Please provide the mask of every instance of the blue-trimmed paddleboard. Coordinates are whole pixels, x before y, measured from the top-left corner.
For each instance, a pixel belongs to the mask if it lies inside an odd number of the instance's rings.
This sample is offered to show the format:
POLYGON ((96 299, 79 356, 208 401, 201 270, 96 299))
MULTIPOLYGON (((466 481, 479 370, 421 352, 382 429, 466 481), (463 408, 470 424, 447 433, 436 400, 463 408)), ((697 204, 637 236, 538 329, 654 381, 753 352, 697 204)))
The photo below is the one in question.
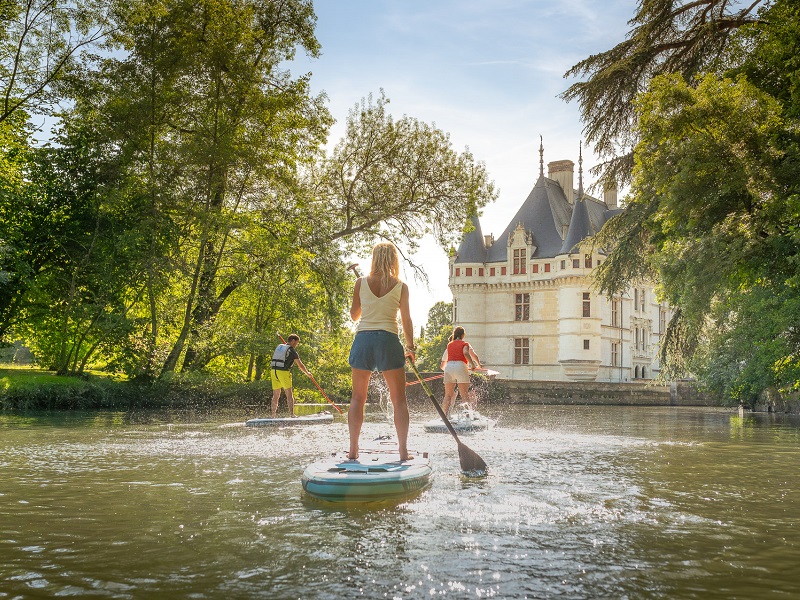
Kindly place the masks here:
POLYGON ((291 417, 261 418, 251 419, 245 422, 246 426, 256 427, 275 426, 291 426, 300 425, 323 424, 332 423, 334 419, 333 415, 326 411, 310 415, 291 417))
POLYGON ((358 459, 349 460, 344 452, 327 459, 323 459, 311 464, 304 470, 301 481, 306 494, 316 499, 334 502, 376 502, 398 500, 418 494, 428 487, 432 482, 433 470, 427 452, 411 452, 414 458, 408 461, 401 461, 394 440, 378 440, 373 445, 360 449, 358 459))

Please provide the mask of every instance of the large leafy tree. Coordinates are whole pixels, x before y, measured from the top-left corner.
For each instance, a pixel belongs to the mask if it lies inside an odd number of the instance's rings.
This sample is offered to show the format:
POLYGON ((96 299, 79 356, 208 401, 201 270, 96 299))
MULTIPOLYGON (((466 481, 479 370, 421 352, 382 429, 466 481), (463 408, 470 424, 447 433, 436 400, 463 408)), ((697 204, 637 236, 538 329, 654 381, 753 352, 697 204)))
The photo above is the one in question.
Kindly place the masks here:
MULTIPOLYGON (((270 215, 283 211, 287 201, 275 191, 292 194, 296 170, 323 139, 329 118, 319 99, 309 95, 307 78, 294 78, 281 66, 300 46, 313 55, 319 51, 313 32, 314 15, 309 1, 295 0, 287 2, 208 0, 201 2, 139 2, 114 4, 114 15, 118 28, 109 43, 124 52, 101 61, 99 75, 81 90, 79 110, 85 115, 108 116, 105 130, 142 179, 142 190, 150 205, 148 220, 156 232, 166 231, 166 245, 154 246, 147 277, 150 320, 149 343, 151 356, 163 356, 161 371, 202 369, 215 354, 209 342, 216 320, 228 301, 260 267, 259 258, 246 252, 245 228, 270 235, 270 215), (157 346, 170 339, 166 356, 157 346), (164 293, 172 297, 167 306, 161 303, 164 293), (255 214, 267 215, 266 219, 253 218, 255 214)), ((146 370, 158 370, 151 358, 146 370)))
POLYGON ((35 149, 35 160, 29 171, 31 182, 19 200, 26 202, 27 210, 16 213, 36 218, 28 224, 35 226, 38 232, 26 242, 26 249, 38 258, 29 259, 31 280, 19 312, 23 318, 14 331, 26 335, 40 362, 60 373, 80 373, 103 351, 105 363, 113 358, 133 325, 131 310, 141 295, 141 287, 130 283, 139 281, 140 255, 146 244, 148 232, 139 228, 137 199, 126 194, 116 185, 119 181, 115 173, 106 170, 108 164, 100 148, 90 144, 77 133, 61 132, 56 138, 58 145, 35 149))
MULTIPOLYGON (((342 339, 341 326, 351 284, 341 257, 380 238, 394 239, 403 250, 412 250, 420 236, 433 232, 445 245, 461 232, 459 224, 495 196, 484 167, 467 152, 454 152, 444 131, 406 116, 396 121, 385 111, 386 99, 362 104, 349 118, 347 133, 330 157, 319 151, 331 120, 321 97, 309 94, 308 76, 294 77, 284 67, 297 50, 318 53, 312 6, 309 0, 202 0, 107 2, 111 24, 101 55, 81 54, 82 62, 60 70, 58 91, 68 99, 57 146, 31 154, 21 110, 2 121, 4 213, 14 225, 2 231, 0 282, 14 284, 0 288, 0 318, 34 341, 41 357, 64 372, 102 364, 136 375, 149 376, 201 369, 259 379, 277 339, 276 333, 299 332, 312 356, 334 356, 328 345, 342 339)), ((346 374, 329 361, 326 369, 339 389, 346 374)))
POLYGON ((757 0, 742 2, 723 0, 640 0, 636 13, 629 22, 631 28, 625 40, 609 50, 590 56, 571 67, 565 76, 579 78, 561 96, 568 101, 577 100, 585 126, 586 140, 605 161, 596 169, 603 185, 623 185, 630 182, 633 166, 633 148, 636 143, 636 124, 635 97, 648 89, 651 79, 659 75, 677 73, 688 79, 701 72, 724 69, 731 57, 729 51, 732 37, 741 27, 758 22, 758 7, 770 4, 769 0, 757 0))
POLYGON ((318 214, 325 214, 328 236, 333 241, 346 241, 354 251, 370 245, 380 238, 391 240, 403 251, 416 249, 416 241, 431 233, 443 247, 451 247, 462 236, 462 225, 481 208, 496 198, 496 192, 483 163, 476 161, 467 148, 460 153, 453 149, 447 134, 434 126, 408 116, 396 120, 388 111, 389 100, 382 93, 378 99, 366 98, 353 108, 348 116, 346 132, 333 151, 318 167, 313 176, 314 196, 318 214))
POLYGON ((598 270, 600 287, 613 293, 642 278, 659 278, 664 296, 676 310, 661 355, 667 374, 696 373, 710 388, 740 400, 749 400, 768 387, 798 388, 800 313, 786 309, 798 295, 800 254, 799 148, 798 39, 800 9, 795 2, 780 1, 742 5, 720 2, 643 2, 630 40, 602 56, 589 59, 575 69, 591 66, 592 78, 568 90, 568 96, 581 98, 589 131, 606 151, 616 142, 633 144, 633 152, 618 156, 605 166, 607 176, 631 180, 631 190, 624 212, 607 224, 597 241, 609 250, 609 258, 598 270), (618 75, 626 70, 632 75, 626 85, 618 75), (637 98, 629 105, 613 108, 623 99, 637 98), (642 32, 662 33, 646 39, 642 32))

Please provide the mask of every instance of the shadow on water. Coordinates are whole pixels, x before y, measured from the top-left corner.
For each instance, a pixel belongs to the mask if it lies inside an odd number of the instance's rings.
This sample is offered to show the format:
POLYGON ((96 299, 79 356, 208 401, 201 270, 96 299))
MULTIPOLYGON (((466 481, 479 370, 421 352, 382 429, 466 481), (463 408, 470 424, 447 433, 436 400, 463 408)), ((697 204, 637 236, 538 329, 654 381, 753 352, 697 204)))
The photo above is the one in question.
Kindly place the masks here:
MULTIPOLYGON (((0 597, 53 596, 239 598, 430 598, 784 598, 800 595, 800 534, 798 527, 800 476, 794 468, 800 456, 800 421, 784 415, 732 415, 729 410, 664 408, 504 406, 487 404, 480 409, 498 422, 491 431, 463 434, 463 440, 490 464, 490 475, 478 480, 461 475, 457 449, 451 435, 426 433, 421 424, 434 416, 432 407, 412 407, 411 447, 429 452, 436 468, 432 486, 418 496, 384 506, 337 506, 305 498, 299 476, 309 462, 347 448, 347 426, 338 414, 331 426, 243 428, 244 414, 233 412, 200 415, 182 412, 53 414, 0 414, 0 557, 0 597)), ((383 410, 371 405, 361 439, 368 440, 394 431, 383 410)))

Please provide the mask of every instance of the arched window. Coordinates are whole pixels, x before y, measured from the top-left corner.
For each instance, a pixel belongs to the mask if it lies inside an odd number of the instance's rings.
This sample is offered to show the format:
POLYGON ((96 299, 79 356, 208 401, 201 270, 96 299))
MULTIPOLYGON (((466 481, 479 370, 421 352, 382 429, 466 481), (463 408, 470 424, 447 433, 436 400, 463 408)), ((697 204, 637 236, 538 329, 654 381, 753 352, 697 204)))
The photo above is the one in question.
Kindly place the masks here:
POLYGON ((634 377, 635 379, 639 379, 639 365, 635 366, 635 373, 634 377))

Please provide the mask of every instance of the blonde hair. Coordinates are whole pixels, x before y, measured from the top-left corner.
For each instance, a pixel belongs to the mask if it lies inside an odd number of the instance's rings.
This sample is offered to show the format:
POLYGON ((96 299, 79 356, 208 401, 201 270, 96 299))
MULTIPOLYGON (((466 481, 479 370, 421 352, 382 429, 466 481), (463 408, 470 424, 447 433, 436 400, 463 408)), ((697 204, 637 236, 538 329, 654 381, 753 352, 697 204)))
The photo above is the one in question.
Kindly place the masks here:
POLYGON ((375 245, 372 252, 372 261, 370 273, 371 276, 380 276, 381 283, 383 287, 388 287, 392 282, 392 280, 400 280, 399 275, 400 269, 399 254, 394 244, 390 242, 382 242, 375 245))

